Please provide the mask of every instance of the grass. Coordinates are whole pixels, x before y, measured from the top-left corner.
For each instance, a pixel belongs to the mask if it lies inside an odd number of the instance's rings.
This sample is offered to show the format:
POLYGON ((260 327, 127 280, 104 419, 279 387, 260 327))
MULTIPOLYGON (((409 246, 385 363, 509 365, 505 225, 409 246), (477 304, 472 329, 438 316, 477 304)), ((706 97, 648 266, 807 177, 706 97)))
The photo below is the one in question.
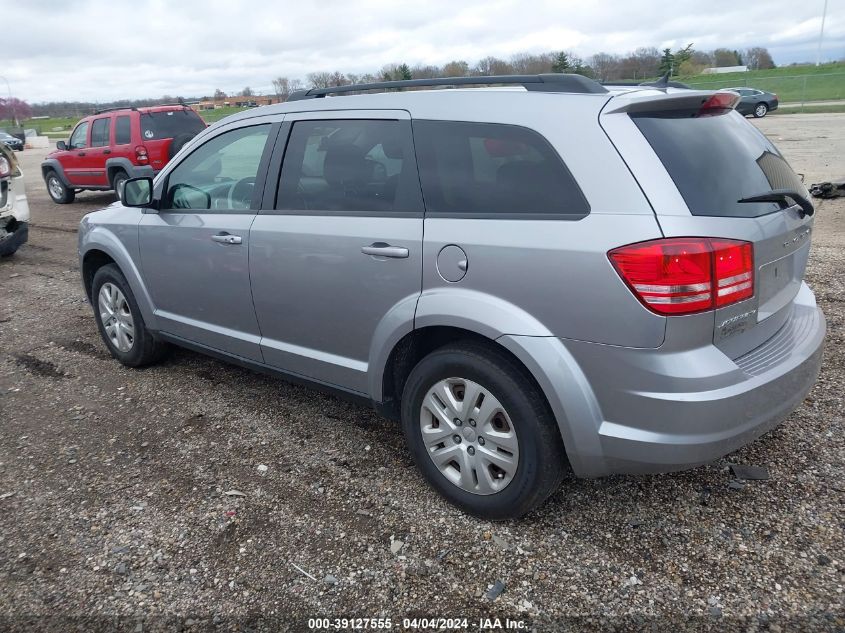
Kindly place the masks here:
POLYGON ((781 102, 819 101, 845 99, 845 63, 840 62, 816 66, 785 67, 740 73, 713 74, 678 77, 678 80, 694 88, 713 89, 747 86, 777 94, 781 102))
POLYGON ((780 108, 769 113, 771 115, 808 114, 819 113, 840 113, 845 112, 845 104, 822 105, 806 105, 802 107, 786 108, 780 108))

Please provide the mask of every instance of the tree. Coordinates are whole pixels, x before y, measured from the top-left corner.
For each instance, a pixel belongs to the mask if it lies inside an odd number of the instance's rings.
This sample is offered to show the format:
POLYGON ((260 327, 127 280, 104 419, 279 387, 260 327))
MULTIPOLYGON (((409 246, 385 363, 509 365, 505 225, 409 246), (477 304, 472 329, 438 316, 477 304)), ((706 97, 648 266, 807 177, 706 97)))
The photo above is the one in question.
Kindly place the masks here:
POLYGON ((591 61, 591 66, 596 76, 599 81, 607 81, 619 78, 620 61, 618 57, 611 54, 601 52, 592 56, 591 61))
POLYGON ((219 88, 215 90, 214 95, 214 99, 217 100, 224 99, 227 97, 226 93, 221 90, 219 88))
POLYGON ((726 67, 740 65, 736 52, 725 48, 718 48, 713 51, 714 62, 716 67, 726 67))
POLYGON ((552 72, 552 68, 555 56, 553 53, 535 54, 520 53, 512 56, 510 62, 512 70, 515 74, 539 74, 552 72))
POLYGON ((308 83, 314 88, 327 88, 331 86, 332 74, 327 72, 315 72, 307 74, 308 83))
POLYGON ((513 73, 512 66, 506 61, 492 56, 488 56, 477 63, 476 68, 476 74, 483 76, 507 75, 513 73))
POLYGON ((676 51, 673 55, 673 64, 676 69, 679 69, 682 64, 690 60, 694 53, 692 49, 693 44, 691 43, 685 47, 676 51))
POLYGON ((555 73, 566 73, 570 71, 572 67, 570 63, 568 52, 560 51, 555 55, 551 70, 555 73))
POLYGON ((667 73, 673 74, 674 70, 674 56, 669 47, 663 49, 663 51, 658 68, 658 72, 661 76, 667 73))
POLYGON ((254 94, 252 90, 249 86, 246 86, 241 92, 241 96, 248 97, 253 96, 254 94))
POLYGON ((455 60, 444 65, 443 70, 443 77, 452 77, 467 76, 469 73, 469 65, 466 61, 460 60, 455 60))
POLYGON ((271 81, 275 89, 274 90, 276 95, 283 98, 285 101, 291 92, 290 85, 290 80, 286 77, 281 77, 281 76, 271 81))
POLYGON ((753 70, 766 69, 774 68, 775 65, 771 56, 767 49, 763 47, 751 47, 745 51, 745 61, 749 68, 753 70))
POLYGON ((654 47, 640 47, 635 50, 631 56, 634 61, 634 74, 633 79, 640 79, 654 76, 659 74, 659 68, 661 64, 661 56, 659 51, 654 47))
POLYGON ((16 124, 21 120, 30 118, 32 115, 32 110, 28 103, 15 97, 8 99, 0 98, 0 120, 8 119, 16 124))

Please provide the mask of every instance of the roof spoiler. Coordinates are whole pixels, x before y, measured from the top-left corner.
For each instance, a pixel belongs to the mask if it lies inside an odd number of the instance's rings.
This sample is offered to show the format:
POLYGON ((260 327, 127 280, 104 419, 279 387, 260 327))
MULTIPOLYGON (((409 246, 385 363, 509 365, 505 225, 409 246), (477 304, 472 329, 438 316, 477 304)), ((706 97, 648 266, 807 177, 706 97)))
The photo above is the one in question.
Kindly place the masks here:
POLYGON ((666 113, 695 110, 700 112, 708 110, 717 111, 727 111, 735 108, 739 100, 739 95, 728 91, 716 91, 691 90, 683 92, 658 94, 651 94, 639 92, 625 93, 612 98, 603 113, 609 114, 622 112, 631 114, 653 112, 661 112, 666 113))

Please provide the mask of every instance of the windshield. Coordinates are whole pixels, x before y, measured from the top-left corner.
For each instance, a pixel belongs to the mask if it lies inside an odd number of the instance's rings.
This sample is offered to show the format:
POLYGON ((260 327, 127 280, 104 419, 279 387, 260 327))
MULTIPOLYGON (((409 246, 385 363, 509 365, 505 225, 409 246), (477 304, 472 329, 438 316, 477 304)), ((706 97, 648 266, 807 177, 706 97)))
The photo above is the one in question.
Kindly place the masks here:
POLYGON ((780 210, 783 205, 777 202, 756 202, 738 203, 741 199, 766 193, 774 189, 789 189, 809 197, 803 184, 777 149, 763 134, 736 112, 712 116, 690 116, 689 112, 680 114, 676 112, 633 115, 632 119, 651 145, 674 181, 693 215, 733 217, 757 217, 780 210))
POLYGON ((203 121, 193 110, 185 109, 147 113, 142 113, 140 118, 142 137, 146 140, 173 138, 182 134, 196 134, 206 128, 203 121))

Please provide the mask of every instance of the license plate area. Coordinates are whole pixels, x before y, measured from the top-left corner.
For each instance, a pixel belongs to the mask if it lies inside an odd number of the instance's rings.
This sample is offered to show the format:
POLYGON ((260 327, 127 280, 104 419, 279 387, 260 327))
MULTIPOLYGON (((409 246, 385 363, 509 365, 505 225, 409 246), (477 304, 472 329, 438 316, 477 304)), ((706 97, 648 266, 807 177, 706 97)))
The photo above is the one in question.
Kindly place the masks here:
POLYGON ((811 244, 807 243, 791 253, 758 268, 757 283, 758 305, 757 322, 761 321, 773 315, 788 305, 798 293, 806 266, 811 244))

